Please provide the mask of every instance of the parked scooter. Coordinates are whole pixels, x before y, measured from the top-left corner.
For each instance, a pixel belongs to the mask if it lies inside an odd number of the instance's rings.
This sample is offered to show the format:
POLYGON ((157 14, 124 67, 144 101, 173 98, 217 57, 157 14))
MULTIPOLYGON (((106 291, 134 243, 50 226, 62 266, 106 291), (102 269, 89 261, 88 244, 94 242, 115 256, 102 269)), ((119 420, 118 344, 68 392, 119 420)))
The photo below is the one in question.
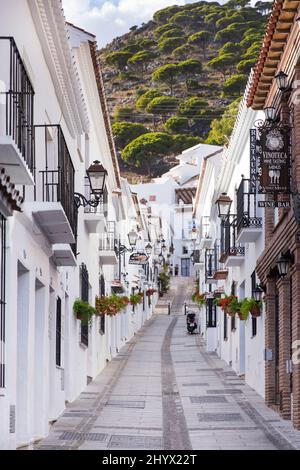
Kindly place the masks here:
POLYGON ((191 334, 193 334, 195 330, 197 330, 198 325, 197 324, 196 319, 196 315, 193 311, 189 311, 187 314, 187 332, 191 334))

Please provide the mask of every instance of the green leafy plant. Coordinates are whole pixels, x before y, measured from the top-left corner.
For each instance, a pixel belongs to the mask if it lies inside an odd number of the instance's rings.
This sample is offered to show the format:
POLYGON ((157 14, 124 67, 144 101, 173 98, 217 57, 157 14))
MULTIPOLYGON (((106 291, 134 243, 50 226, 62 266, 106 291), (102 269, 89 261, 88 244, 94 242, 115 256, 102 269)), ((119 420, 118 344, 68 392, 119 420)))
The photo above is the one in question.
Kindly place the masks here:
POLYGON ((131 294, 129 300, 130 300, 130 304, 134 306, 139 305, 137 304, 141 304, 142 301, 142 297, 141 293, 136 293, 138 294, 131 294))
POLYGON ((93 317, 96 313, 96 309, 93 307, 87 302, 82 300, 83 299, 76 299, 73 305, 73 312, 77 319, 81 320, 83 324, 87 324, 91 326, 93 317))
POLYGON ((250 312, 253 317, 257 317, 261 315, 262 302, 257 301, 253 298, 247 298, 242 301, 241 308, 241 313, 248 318, 250 312))

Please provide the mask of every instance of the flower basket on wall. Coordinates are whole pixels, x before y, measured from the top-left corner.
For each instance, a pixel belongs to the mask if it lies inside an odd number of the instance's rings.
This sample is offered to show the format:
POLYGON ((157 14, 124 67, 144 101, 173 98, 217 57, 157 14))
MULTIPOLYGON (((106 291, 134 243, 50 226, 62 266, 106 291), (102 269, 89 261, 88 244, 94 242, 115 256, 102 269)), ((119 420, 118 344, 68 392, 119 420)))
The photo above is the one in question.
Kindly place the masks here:
POLYGON ((87 325, 91 325, 93 317, 96 313, 96 309, 93 307, 87 302, 80 299, 76 299, 73 305, 73 310, 74 314, 78 320, 81 320, 83 324, 87 325))
POLYGON ((113 316, 117 314, 122 310, 129 304, 129 300, 128 297, 124 296, 118 296, 114 294, 110 296, 104 296, 96 298, 96 311, 98 315, 106 315, 113 316))
POLYGON ((135 306, 142 303, 142 295, 139 293, 135 294, 131 294, 130 297, 130 304, 134 306, 135 306))
POLYGON ((243 319, 247 319, 249 315, 250 312, 252 316, 254 318, 260 317, 261 313, 261 302, 256 301, 254 298, 247 298, 242 301, 241 307, 241 311, 243 315, 245 318, 243 319))

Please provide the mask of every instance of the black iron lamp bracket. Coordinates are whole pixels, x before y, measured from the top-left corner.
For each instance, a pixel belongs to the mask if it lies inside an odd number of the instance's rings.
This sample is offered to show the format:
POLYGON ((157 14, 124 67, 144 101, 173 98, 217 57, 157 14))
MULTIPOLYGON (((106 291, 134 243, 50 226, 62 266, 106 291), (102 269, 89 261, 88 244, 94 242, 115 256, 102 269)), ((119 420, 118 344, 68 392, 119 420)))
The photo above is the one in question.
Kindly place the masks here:
POLYGON ((74 199, 75 205, 77 209, 78 210, 80 206, 84 207, 89 206, 94 208, 98 207, 101 202, 101 200, 100 196, 95 196, 95 199, 89 200, 87 200, 85 196, 79 193, 74 193, 74 199))
POLYGON ((121 245, 116 245, 115 247, 115 251, 118 257, 121 254, 127 253, 125 252, 133 253, 134 249, 133 247, 129 248, 128 249, 125 245, 119 244, 121 245))

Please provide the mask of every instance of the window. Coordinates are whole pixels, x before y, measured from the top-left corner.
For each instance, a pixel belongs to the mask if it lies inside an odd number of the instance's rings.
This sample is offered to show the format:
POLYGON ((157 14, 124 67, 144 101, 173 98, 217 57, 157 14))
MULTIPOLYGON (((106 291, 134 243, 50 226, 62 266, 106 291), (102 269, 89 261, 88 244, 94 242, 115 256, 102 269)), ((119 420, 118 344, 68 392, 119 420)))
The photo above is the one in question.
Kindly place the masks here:
MULTIPOLYGON (((103 296, 105 296, 105 282, 103 274, 101 274, 99 280, 99 293, 100 297, 103 296)), ((105 315, 100 315, 100 331, 99 329, 100 334, 104 335, 105 333, 105 315)))
POLYGON ((206 311, 206 317, 207 327, 216 327, 216 305, 214 305, 213 301, 214 299, 213 298, 209 298, 208 300, 207 298, 206 311))
MULTIPOLYGON (((257 318, 255 318, 251 316, 252 336, 253 337, 255 337, 257 333, 257 318)), ((253 298, 253 293, 255 288, 256 288, 257 281, 256 276, 256 272, 254 271, 251 276, 251 288, 252 296, 253 298)))
MULTIPOLYGON (((236 329, 236 315, 232 315, 234 316, 231 316, 231 331, 235 331, 236 329)), ((236 295, 236 283, 234 282, 232 282, 231 291, 231 295, 237 296, 236 295)))
POLYGON ((0 257, 0 388, 5 388, 5 310, 6 300, 5 293, 5 289, 6 255, 6 220, 0 213, 0 240, 1 244, 0 257))
POLYGON ((149 198, 150 203, 151 202, 155 202, 156 200, 156 195, 150 195, 149 198))
POLYGON ((188 254, 188 247, 184 246, 182 248, 182 253, 184 254, 188 254))
MULTIPOLYGON (((87 302, 89 301, 89 277, 87 269, 85 264, 83 262, 80 268, 81 293, 81 299, 87 302)), ((89 328, 88 324, 83 324, 82 320, 81 322, 81 343, 85 345, 86 346, 88 346, 88 336, 89 328)))
POLYGON ((56 364, 57 366, 61 366, 61 341, 62 333, 61 329, 62 325, 61 312, 61 300, 58 296, 56 303, 56 364))
POLYGON ((227 340, 228 338, 228 334, 227 322, 228 318, 227 320, 227 315, 224 311, 224 340, 227 340))

